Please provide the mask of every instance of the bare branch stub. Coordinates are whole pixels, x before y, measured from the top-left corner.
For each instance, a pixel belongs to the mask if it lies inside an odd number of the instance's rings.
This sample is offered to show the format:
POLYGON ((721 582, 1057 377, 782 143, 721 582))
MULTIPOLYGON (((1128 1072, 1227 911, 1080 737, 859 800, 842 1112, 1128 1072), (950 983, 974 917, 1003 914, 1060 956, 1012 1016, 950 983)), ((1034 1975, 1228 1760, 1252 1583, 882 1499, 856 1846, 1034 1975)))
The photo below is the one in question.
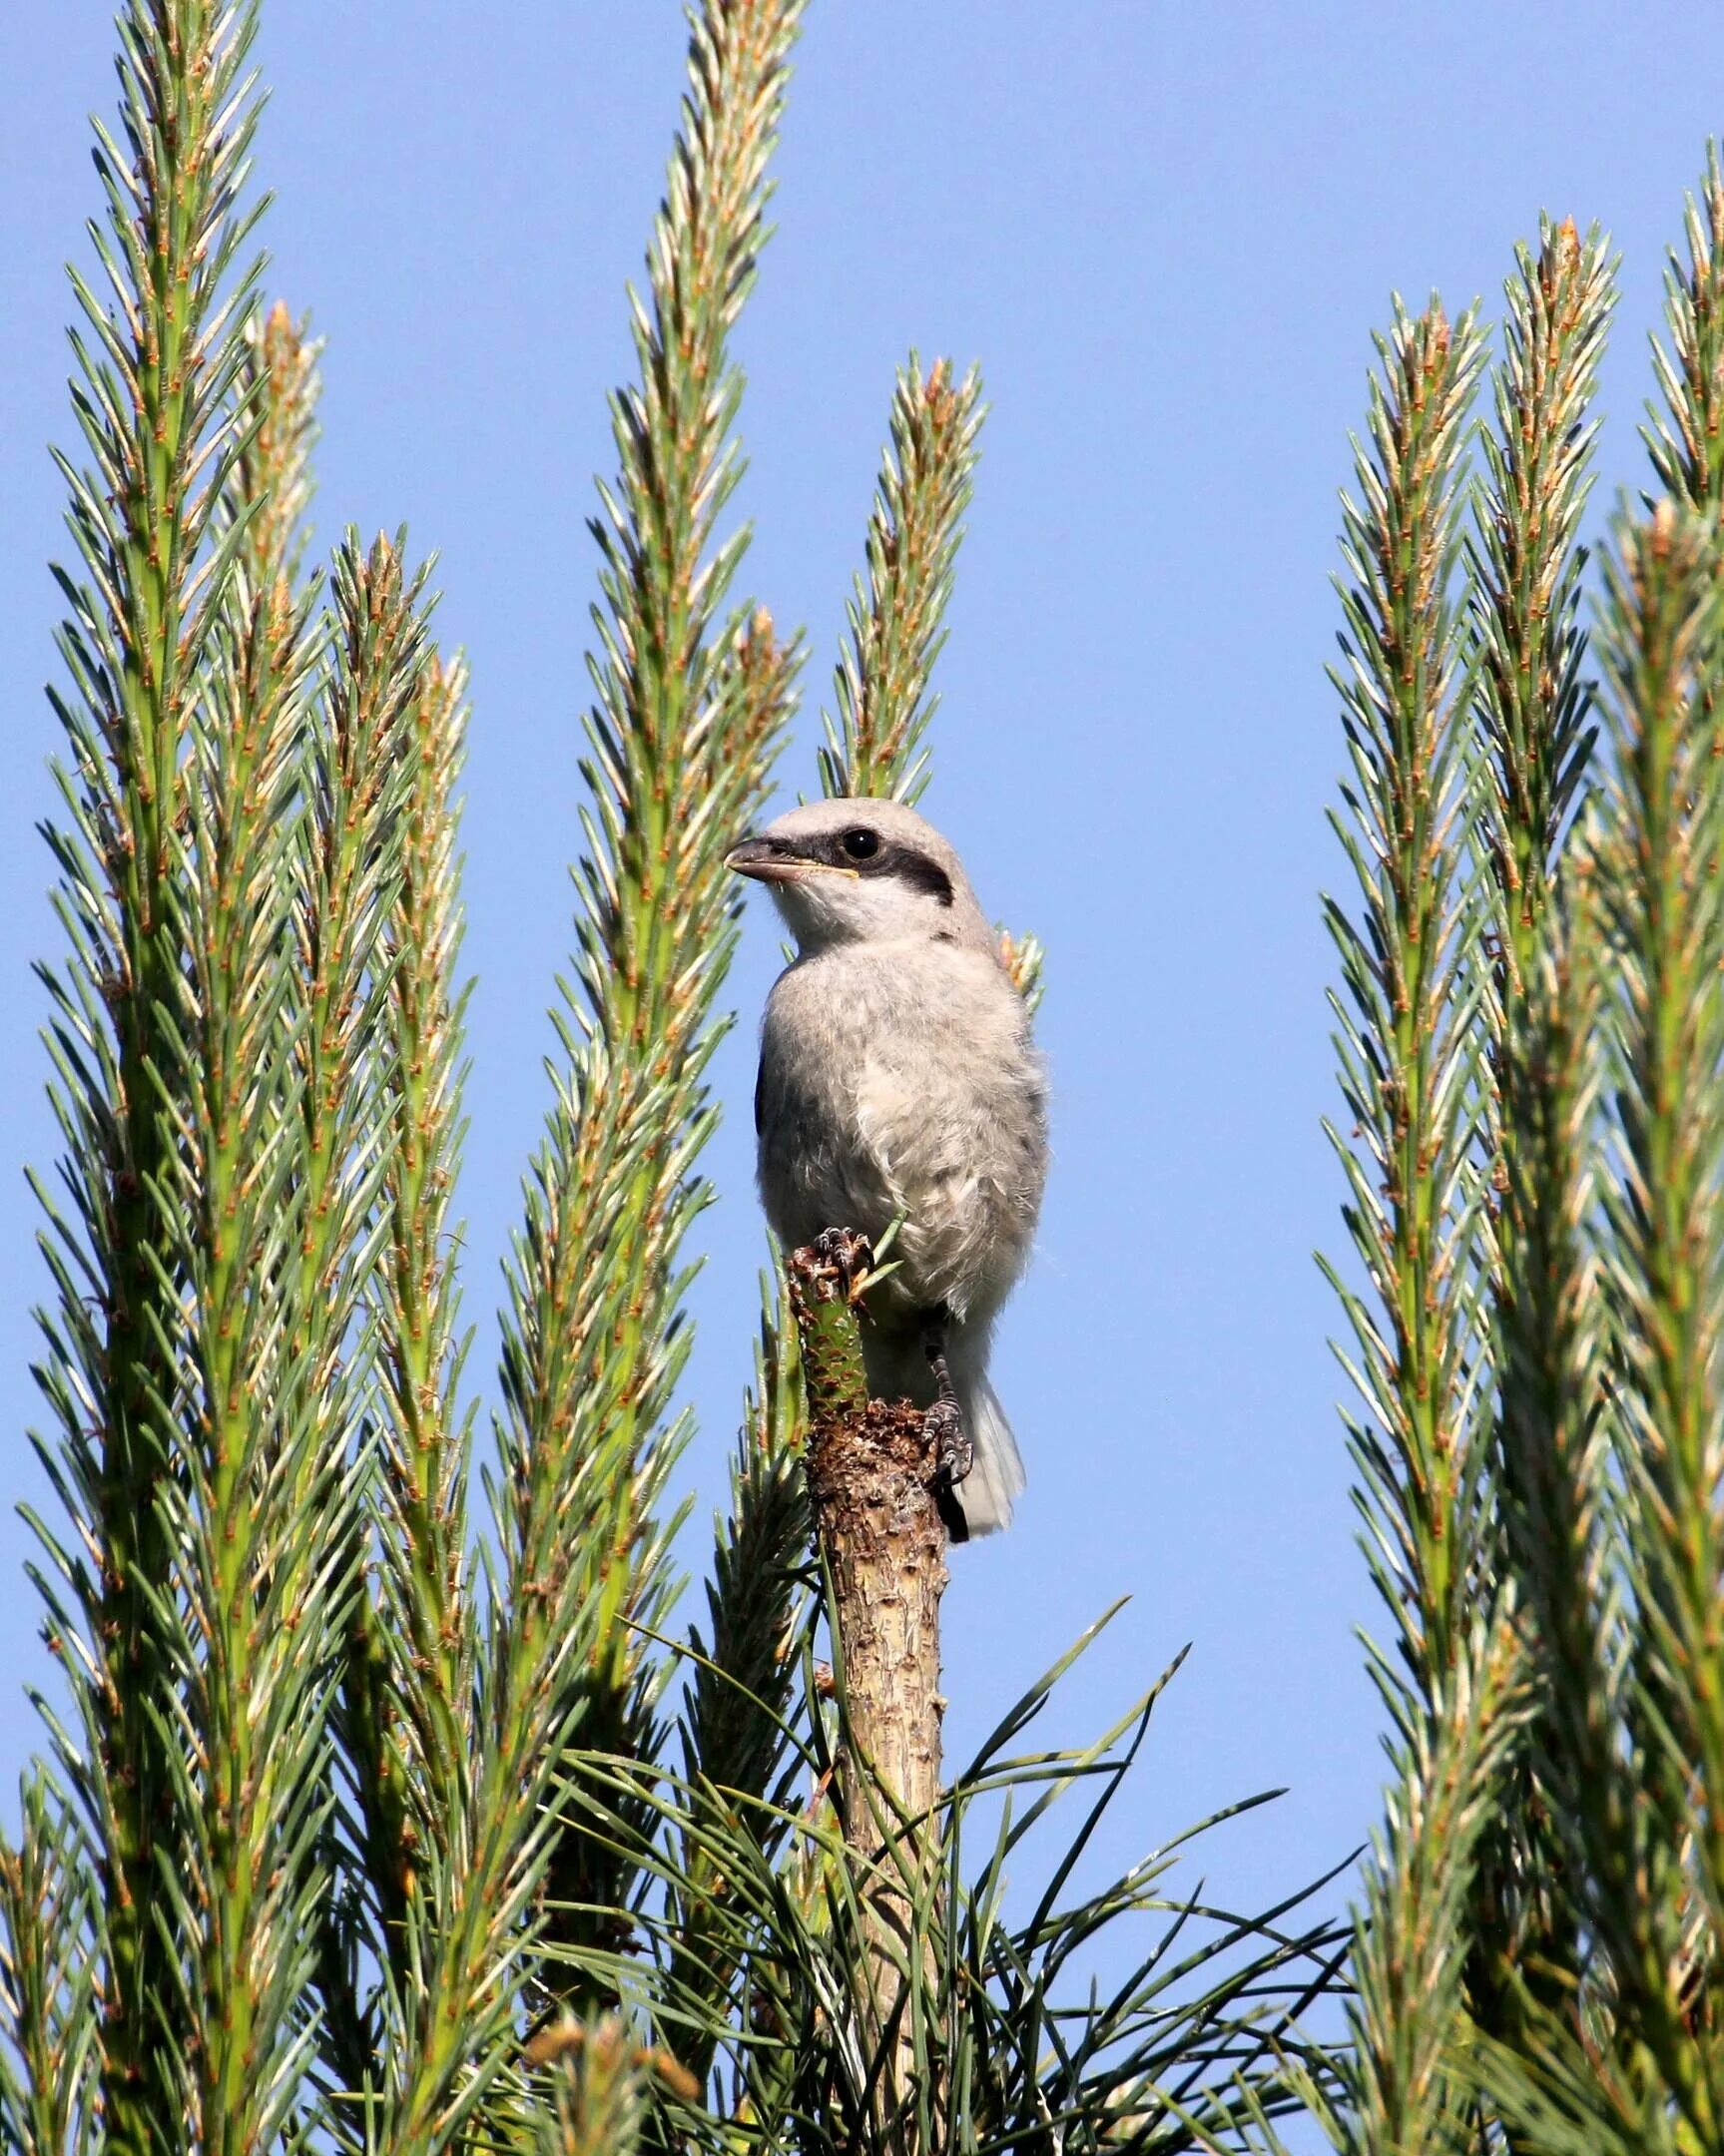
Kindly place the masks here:
MULTIPOLYGON (((789 1266, 792 1301, 799 1328, 810 1411, 809 1478, 821 1548, 830 1568, 852 1743, 872 1769, 878 1792, 912 1819, 927 1814, 937 1798, 940 1768, 939 1601, 946 1582, 945 1535, 934 1493, 936 1458, 921 1408, 908 1401, 869 1398, 862 1350, 859 1282, 864 1291, 868 1251, 862 1238, 833 1236, 793 1254, 789 1266)), ((871 1808, 847 1768, 846 1829, 857 1846, 877 1846, 871 1808)))
POLYGON ((941 1778, 939 1606, 946 1579, 946 1533, 934 1494, 936 1448, 915 1403, 868 1397, 858 1306, 869 1255, 862 1237, 830 1235, 789 1258, 790 1292, 801 1340, 810 1415, 809 1479, 819 1541, 833 1593, 832 1621, 841 1663, 848 1740, 839 1775, 846 1839, 872 1881, 861 1886, 869 1928, 872 2004, 880 2031, 894 2027, 902 2090, 911 2041, 902 1999, 909 1962, 910 1886, 938 1857, 934 1813, 941 1778))

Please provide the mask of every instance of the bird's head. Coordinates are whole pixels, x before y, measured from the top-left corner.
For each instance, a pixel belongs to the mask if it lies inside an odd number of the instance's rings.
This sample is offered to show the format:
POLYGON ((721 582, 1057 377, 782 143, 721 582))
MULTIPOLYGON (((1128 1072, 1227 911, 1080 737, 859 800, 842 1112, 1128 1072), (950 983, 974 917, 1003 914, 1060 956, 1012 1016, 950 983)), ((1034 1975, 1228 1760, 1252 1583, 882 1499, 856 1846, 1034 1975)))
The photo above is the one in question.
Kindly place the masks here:
POLYGON ((798 807, 740 843, 726 856, 729 867, 766 884, 803 952, 840 942, 944 942, 991 948, 993 939, 953 847, 916 812, 898 802, 841 797, 798 807))

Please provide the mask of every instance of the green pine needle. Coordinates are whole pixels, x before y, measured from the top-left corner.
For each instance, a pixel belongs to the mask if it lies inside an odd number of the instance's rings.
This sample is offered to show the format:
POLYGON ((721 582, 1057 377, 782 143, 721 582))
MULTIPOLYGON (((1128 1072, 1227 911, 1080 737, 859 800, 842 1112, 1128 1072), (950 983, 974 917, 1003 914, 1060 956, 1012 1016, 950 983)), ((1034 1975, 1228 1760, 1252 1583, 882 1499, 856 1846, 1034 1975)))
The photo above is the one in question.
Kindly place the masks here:
MULTIPOLYGON (((75 1524, 69 1545, 50 1541, 50 1623, 64 1642, 83 1728, 56 1747, 89 1821, 105 1905, 101 2083, 106 2145, 132 2156, 177 2146, 218 2065, 196 2045, 206 2010, 224 2014, 255 1942, 204 1935, 206 1956, 163 1915, 160 1884, 187 1861, 187 1836, 214 1794, 183 1748, 185 1613, 177 1592, 209 1577, 205 1532, 227 1495, 177 1474, 178 1429, 193 1393, 216 1376, 201 1297, 240 1261, 204 1238, 208 1190, 197 1178, 244 1140, 232 1115, 213 1130, 189 1089, 192 1041, 216 1023, 242 1062, 270 1022, 268 987, 226 979, 231 962, 248 971, 261 929, 256 860, 194 899, 187 845, 209 871, 223 846, 244 857, 245 834, 215 829, 232 755, 223 716, 254 663, 279 671, 282 700, 298 693, 294 602, 263 623, 243 592, 246 531, 223 507, 255 416, 241 393, 256 272, 244 255, 259 211, 242 201, 257 106, 246 70, 256 11, 207 0, 131 0, 120 15, 120 128, 96 130, 107 221, 92 231, 111 299, 72 276, 86 326, 73 334, 84 464, 62 457, 80 566, 60 576, 69 611, 59 642, 70 683, 53 697, 68 738, 61 822, 49 836, 64 881, 57 901, 71 953, 49 982, 54 1105, 66 1142, 66 1212, 49 1199, 45 1245, 59 1295, 39 1375, 61 1431, 56 1480, 75 1524), (233 987, 235 999, 219 1020, 211 999, 233 987), (229 937, 211 960, 203 930, 229 937)), ((260 746, 266 792, 275 782, 275 747, 260 746)))

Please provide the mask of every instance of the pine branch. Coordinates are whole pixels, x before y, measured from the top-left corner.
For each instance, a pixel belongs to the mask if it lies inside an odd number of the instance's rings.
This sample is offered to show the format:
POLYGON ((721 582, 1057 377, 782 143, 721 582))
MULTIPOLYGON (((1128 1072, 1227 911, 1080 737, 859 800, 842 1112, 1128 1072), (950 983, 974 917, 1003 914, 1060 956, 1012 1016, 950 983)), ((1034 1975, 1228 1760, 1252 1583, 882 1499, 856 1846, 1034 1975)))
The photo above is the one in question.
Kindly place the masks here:
MULTIPOLYGON (((1501 2072, 1505 2046, 1489 2044, 1485 2054, 1505 2091, 1567 2071, 1583 2046, 1585 2078, 1602 2090, 1618 2031, 1616 2014, 1596 2003, 1613 1986, 1610 1971, 1656 1966, 1658 1955, 1641 1889, 1639 1766, 1623 1747, 1623 1632, 1616 1511, 1611 1470, 1609 1322, 1596 1243, 1603 1156, 1600 1139, 1606 1083, 1606 968, 1612 952, 1599 889, 1598 832, 1589 828, 1571 856, 1526 983, 1526 1008, 1517 1041, 1503 1241, 1500 1443, 1504 1465, 1504 1525, 1537 1682, 1527 1744, 1549 1833, 1566 1859, 1560 1886, 1568 1915, 1594 1943, 1592 2028, 1585 2027, 1582 1956, 1569 1955, 1555 1983, 1528 1984, 1512 2034, 1517 2073, 1501 2072)), ((1525 2146, 1541 2147, 1537 2105, 1517 2100, 1513 2113, 1525 2146)))
POLYGON ((1653 343, 1654 373, 1667 408, 1664 416, 1652 410, 1642 433, 1661 486, 1675 501, 1715 514, 1724 500, 1724 172, 1716 143, 1708 143, 1706 171, 1698 194, 1685 202, 1686 264, 1671 250, 1664 279, 1670 344, 1653 343))
POLYGON ((1353 2033, 1347 2112, 1320 2106, 1334 2146, 1355 2156, 1464 2156, 1481 2145, 1463 2088, 1456 2085, 1457 2032, 1464 2024, 1463 1974, 1470 1942, 1475 1861, 1512 1743, 1521 1682, 1519 1649, 1500 1599, 1480 1612, 1451 1677, 1452 1695, 1441 1699, 1400 1757, 1383 1829, 1369 1862, 1352 1962, 1356 2001, 1348 2011, 1353 2033))
MULTIPOLYGON (((1517 1132, 1544 1104, 1518 1098, 1528 1083, 1526 1002, 1565 838, 1596 739, 1580 598, 1586 552, 1577 542, 1598 426, 1588 412, 1615 297, 1613 272, 1600 235, 1542 222, 1537 256, 1521 246, 1508 285, 1505 352, 1493 379, 1494 424, 1479 431, 1484 468, 1468 555, 1473 717, 1481 752, 1479 843, 1495 917, 1494 995, 1486 1012, 1492 1077, 1493 1180, 1501 1197, 1495 1228, 1494 1272, 1499 1315, 1511 1295, 1539 1289, 1520 1278, 1513 1242, 1522 1225, 1509 1187, 1517 1132)), ((1524 1746, 1511 1755, 1480 1853, 1469 1985, 1474 2012, 1485 2031, 1506 2035, 1518 2018, 1526 1986, 1547 1994, 1576 1963, 1575 1911, 1562 1886, 1563 1858, 1524 1746)), ((1498 1441, 1493 1503, 1503 1516, 1515 1510, 1525 1446, 1498 1441)))
POLYGON ((660 1671, 643 1653, 671 1598, 666 1529, 654 1512, 681 1433, 663 1421, 688 1343, 680 1318, 679 1248, 705 1196, 692 1167, 713 1120, 701 1079, 717 1036, 713 1005, 734 942, 736 909, 722 857, 762 796, 799 663, 751 610, 722 614, 747 535, 713 540, 740 466, 731 435, 742 386, 726 345, 764 242, 765 181, 802 0, 708 0, 691 40, 692 87, 649 260, 650 300, 635 305, 641 383, 612 399, 621 476, 594 528, 603 554, 587 856, 578 874, 580 946, 549 1130, 529 1181, 506 1318, 498 1511, 506 1594, 494 1614, 467 1842, 445 1874, 427 1967, 380 2137, 390 2148, 439 2148, 510 2062, 513 2016, 536 1894, 545 1889, 558 1958, 542 1972, 577 2000, 599 1999, 635 1868, 606 1819, 548 1816, 553 1787, 567 1813, 584 1802, 566 1748, 631 1760, 657 1756, 660 1671))
POLYGON ((1597 2025, 1598 2015, 1581 2013, 1562 2020, 1534 2018, 1515 2047, 1480 2038, 1462 2062, 1462 2070, 1478 2092, 1513 2128, 1516 2146, 1535 2156, 1695 2156, 1695 2148, 1678 2117, 1655 2101, 1648 2103, 1643 2074, 1609 2053, 1610 2031, 1597 2025))
POLYGON ((1499 1431, 1512 1502, 1505 1507, 1506 1538, 1527 1608, 1551 1727, 1539 1747, 1544 1769, 1558 1778, 1561 1816, 1578 1838, 1576 1875, 1616 1868, 1629 1848, 1625 1824, 1608 1809, 1616 1778, 1610 1769, 1614 1655, 1605 1623, 1611 1589, 1603 1540, 1608 1500, 1601 1403, 1607 1398, 1605 1321, 1591 1226, 1598 1198, 1597 1120, 1605 1074, 1602 1050, 1605 946, 1593 849, 1589 844, 1572 858, 1561 905, 1541 925, 1541 948, 1528 976, 1507 1160, 1502 1316, 1502 1385, 1499 1431))
POLYGON ((551 2100, 536 2137, 539 2156, 630 2156, 641 2142, 646 2085, 661 2066, 662 2054, 646 2051, 631 2041, 628 2029, 617 2015, 608 2015, 583 2023, 569 2019, 553 2027, 535 2044, 536 2060, 554 2064, 551 2100))
MULTIPOLYGON (((290 1395, 313 1436, 304 1460, 311 1475, 343 1474, 355 1500, 324 1518, 325 1547, 356 1582, 369 1556, 369 1525, 357 1494, 370 1488, 381 1329, 366 1319, 382 1289, 398 1131, 392 1098, 397 971, 390 931, 401 909, 418 751, 417 728, 429 667, 427 568, 406 572, 403 534, 364 546, 350 528, 337 552, 329 582, 331 644, 319 695, 306 725, 301 764, 307 800, 292 866, 296 1077, 295 1167, 305 1212, 293 1259, 289 1306, 290 1395)), ((330 1822, 323 1855, 339 1882, 320 1909, 319 1969, 330 2072, 339 2086, 369 2082, 372 2032, 346 1977, 358 1943, 392 1969, 404 1950, 406 1905, 417 1841, 410 1811, 429 1794, 411 1789, 399 1740, 402 1700, 390 1678, 401 1643, 386 1639, 373 1599, 361 1590, 348 1598, 336 1720, 357 1821, 330 1822), (381 1934, 345 1941, 338 1932, 372 1902, 381 1934)), ((299 1481, 298 1502, 314 1514, 320 1501, 309 1475, 299 1481)))
POLYGON ((710 1642, 696 1630, 690 1640, 692 1666, 680 1728, 690 1817, 681 1834, 681 1867, 672 1886, 673 1942, 665 1997, 688 2033, 679 2033, 680 2056, 698 2084, 704 2086, 735 2002, 734 1987, 754 1936, 752 1910, 738 1904, 719 1846, 747 1836, 767 1858, 783 1839, 794 1765, 786 1766, 787 1732, 794 1724, 799 1653, 798 1601, 808 1601, 810 1517, 806 1481, 806 1438, 797 1338, 781 1287, 775 1296, 765 1281, 754 1377, 732 1473, 730 1509, 715 1533, 715 1562, 707 1593, 710 1642))
POLYGON ((1470 557, 1477 724, 1489 759, 1484 830, 1499 910, 1501 1001, 1498 1054, 1514 1032, 1565 828, 1597 734, 1590 721, 1592 691, 1581 675, 1588 647, 1581 615, 1581 579, 1587 557, 1576 536, 1590 490, 1598 421, 1589 414, 1616 294, 1612 265, 1596 229, 1582 242, 1571 221, 1554 228, 1543 223, 1537 257, 1519 248, 1516 275, 1507 282, 1506 353, 1493 381, 1495 427, 1481 431, 1485 470, 1470 557))
POLYGON ((1649 523, 1622 532, 1620 561, 1608 564, 1601 650, 1616 771, 1607 806, 1605 919, 1619 965, 1613 1024, 1620 1062, 1614 1113, 1619 1182, 1604 1191, 1605 1260, 1623 1487, 1621 1552, 1634 1631, 1628 1669, 1628 1758, 1636 1785, 1634 1867, 1621 1852, 1601 1878, 1626 2006, 1691 2131, 1708 2147, 1724 2133, 1724 2058, 1692 2028, 1690 1987, 1710 1984, 1724 1946, 1724 1708, 1717 1619, 1724 1585, 1724 1399, 1720 1363, 1724 1247, 1715 1216, 1724 1149, 1717 1080, 1724 1056, 1724 903, 1715 868, 1724 827, 1724 796, 1712 722, 1724 676, 1714 523, 1661 502, 1649 523))
POLYGON ((307 1235, 290 964, 292 863, 301 800, 301 749, 321 646, 310 588, 295 588, 313 423, 314 359, 280 312, 249 343, 237 393, 256 424, 220 501, 218 527, 241 543, 191 730, 182 889, 189 963, 175 1015, 170 1093, 186 1103, 161 1244, 166 1270, 186 1281, 184 1345, 175 1395, 185 1402, 179 1444, 184 1463, 161 1500, 172 1522, 173 1616, 168 1625, 184 1748, 169 1755, 188 1838, 173 1881, 155 1889, 188 1953, 189 2095, 199 2146, 240 2152, 277 2138, 296 2115, 308 2055, 301 2003, 322 1886, 309 1855, 321 1831, 326 1701, 353 1574, 330 1560, 351 1502, 339 1449, 295 1394, 293 1278, 307 1235))
POLYGON ((1045 991, 1045 952, 1040 940, 1032 931, 1019 936, 1001 929, 1000 934, 1000 958, 1007 975, 1022 996, 1031 1015, 1038 1010, 1045 991))
POLYGON ((241 207, 256 106, 245 69, 255 12, 209 0, 132 0, 120 17, 121 132, 96 129, 107 225, 92 230, 112 305, 73 274, 86 329, 72 336, 79 371, 73 397, 90 464, 61 459, 82 575, 59 574, 70 612, 59 639, 71 692, 53 695, 70 747, 60 780, 67 820, 48 834, 64 881, 57 902, 72 951, 62 971, 49 975, 54 1107, 69 1148, 61 1173, 71 1213, 47 1198, 46 1249, 59 1296, 40 1378, 60 1426, 60 1457, 51 1465, 76 1531, 64 1550, 49 1537, 51 1622, 66 1646, 87 1735, 60 1748, 102 1864, 106 1962, 101 2099, 109 2148, 133 2156, 180 2147, 190 2022, 182 1969, 158 1912, 162 1877, 176 1868, 189 1820, 182 1805, 172 1611, 163 1595, 176 1561, 172 1471, 188 1343, 184 1272, 172 1261, 187 1102, 178 1030, 188 976, 181 850, 194 781, 193 727, 234 594, 242 535, 215 517, 251 416, 235 403, 255 274, 240 259, 258 212, 241 207))
POLYGON ((96 1872, 82 1822, 39 1768, 23 1782, 21 1839, 16 1850, 0 1847, 0 2040, 14 2056, 0 2052, 0 2123, 6 2146, 24 2156, 58 2156, 96 2146, 95 2090, 100 2058, 99 2015, 96 1985, 98 1928, 96 1872))
POLYGON ((808 1582, 806 1551, 810 1526, 804 1482, 806 1433, 797 1340, 781 1290, 775 1297, 763 1282, 763 1305, 754 1378, 733 1469, 731 1510, 717 1528, 715 1569, 708 1590, 710 1644, 696 1634, 691 1643, 700 1658, 693 1671, 681 1732, 688 1776, 705 1776, 720 1790, 770 1796, 794 1686, 791 1615, 797 1593, 808 1582))
POLYGON ((473 1627, 466 1576, 466 1490, 469 1426, 456 1397, 464 1346, 457 1335, 459 1299, 454 1254, 460 1238, 449 1217, 463 1131, 462 1021, 467 991, 457 980, 461 925, 455 790, 463 757, 466 675, 460 661, 446 667, 433 655, 422 673, 405 744, 411 775, 403 837, 401 881, 387 928, 383 959, 393 1036, 386 1083, 392 1127, 383 1182, 390 1240, 372 1290, 384 1419, 378 1517, 381 1624, 398 1712, 399 1780, 412 1808, 410 1839, 448 1854, 466 1803, 472 1739, 473 1627))
POLYGON ((353 663, 354 704, 386 702, 392 709, 374 754, 401 767, 404 782, 384 844, 397 856, 391 897, 374 912, 362 982, 368 1008, 355 1081, 369 1096, 347 1145, 381 1219, 364 1272, 350 1274, 347 1289, 369 1359, 345 1380, 377 1415, 375 1471, 365 1482, 377 1593, 356 1602, 344 1673, 341 1731, 358 1816, 333 1848, 343 1885, 326 1905, 318 1952, 329 2082, 348 2093, 376 2087, 384 2025, 398 2042, 407 2000, 421 1984, 439 1886, 463 1841, 472 1767, 475 1628, 466 1575, 466 1472, 470 1423, 456 1399, 465 1344, 457 1339, 458 1291, 449 1216, 461 1137, 463 988, 455 980, 461 929, 456 798, 465 722, 465 669, 430 652, 418 599, 402 591, 396 550, 377 547, 365 572, 384 579, 368 604, 395 628, 353 663), (359 1993, 365 1959, 383 1963, 382 1999, 367 2008, 359 1993))
POLYGON ((1354 1333, 1355 1355, 1341 1355, 1367 1411, 1349 1423, 1373 1572, 1399 1635, 1394 1653, 1372 1647, 1374 1674, 1396 1725, 1389 1836, 1369 1889, 1370 1918, 1359 1945, 1360 2047, 1349 2071, 1356 2117, 1394 2123, 1404 2150, 1458 2148, 1469 2133, 1440 2068, 1460 2008, 1474 1843, 1485 1812, 1481 1776, 1500 1755, 1503 1703, 1514 1696, 1482 1519, 1490 1341, 1483 1197, 1475 1164, 1485 1092, 1478 1008, 1489 990, 1482 945, 1489 917, 1464 852, 1474 788, 1451 578, 1458 550, 1463 431, 1483 352, 1471 313, 1450 326, 1437 303, 1415 322, 1398 307, 1372 386, 1369 441, 1357 451, 1358 496, 1345 501, 1344 670, 1337 672, 1353 771, 1335 826, 1357 876, 1356 913, 1329 899, 1326 914, 1341 957, 1344 994, 1332 997, 1351 1141, 1328 1127, 1349 1179, 1345 1218, 1370 1290, 1362 1296, 1326 1266, 1354 1333), (1420 1986, 1405 1985, 1401 1920, 1419 1916, 1420 1986))
POLYGON ((285 301, 278 300, 262 321, 248 324, 246 355, 236 400, 238 410, 250 415, 251 425, 239 444, 229 488, 229 521, 243 527, 244 556, 252 591, 272 597, 277 578, 295 594, 299 590, 308 538, 307 520, 313 488, 311 458, 320 430, 315 414, 321 387, 318 366, 323 344, 309 335, 308 319, 295 323, 285 301))
POLYGON ((985 415, 979 375, 973 368, 954 387, 948 361, 937 359, 924 378, 914 353, 896 377, 888 435, 867 532, 865 576, 858 575, 847 611, 850 631, 834 676, 839 718, 823 714, 826 740, 818 762, 826 796, 881 797, 914 803, 925 788, 928 765, 923 743, 938 702, 928 682, 946 636, 944 624, 985 415))
POLYGON ((1437 306, 1414 322, 1399 311, 1373 386, 1370 443, 1358 453, 1359 499, 1346 501, 1345 672, 1337 672, 1353 769, 1343 794, 1350 819, 1332 818, 1358 878, 1358 918, 1330 899, 1326 916, 1341 955, 1345 998, 1335 997, 1343 1090, 1358 1143, 1329 1130, 1348 1174, 1351 1198, 1344 1214, 1378 1306, 1375 1310, 1333 1276, 1356 1338, 1359 1361, 1347 1364, 1371 1418, 1352 1430, 1377 1578, 1402 1635, 1399 1658, 1377 1664, 1392 1710, 1412 1734, 1422 1702, 1437 1698, 1470 1631, 1480 1458, 1473 1438, 1485 1339, 1476 1262, 1480 1207, 1468 1173, 1477 1127, 1479 948, 1484 922, 1461 860, 1468 776, 1450 577, 1458 544, 1456 505, 1464 421, 1483 355, 1470 312, 1452 328, 1437 306))
MULTIPOLYGON (((979 373, 973 367, 953 386, 950 362, 938 358, 924 377, 914 352, 895 379, 888 434, 868 524, 865 575, 857 576, 847 610, 849 630, 834 674, 838 718, 823 713, 826 741, 817 759, 824 795, 918 801, 929 780, 927 733, 939 703, 930 678, 947 636, 945 623, 986 414, 979 373)), ((1043 997, 1043 952, 1037 937, 1000 931, 1001 962, 1033 1013, 1043 997)))
POLYGON ((406 820, 416 758, 412 737, 429 654, 425 566, 408 578, 403 565, 404 533, 376 539, 367 551, 350 528, 335 558, 330 584, 334 651, 307 745, 308 807, 295 907, 304 1025, 299 1044, 307 1232, 298 1254, 299 1345, 313 1391, 333 1390, 347 1321, 368 1275, 366 1226, 387 1165, 388 1106, 378 1070, 388 1064, 378 1047, 393 994, 386 936, 400 900, 406 820))

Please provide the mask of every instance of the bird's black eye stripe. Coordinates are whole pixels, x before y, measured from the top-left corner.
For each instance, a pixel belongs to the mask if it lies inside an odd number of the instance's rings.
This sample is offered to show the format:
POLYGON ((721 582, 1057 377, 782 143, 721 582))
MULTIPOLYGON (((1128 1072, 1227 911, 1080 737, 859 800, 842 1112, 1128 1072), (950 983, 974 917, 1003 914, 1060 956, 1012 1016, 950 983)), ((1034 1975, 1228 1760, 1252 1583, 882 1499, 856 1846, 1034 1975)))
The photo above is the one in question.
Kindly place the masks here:
POLYGON ((951 879, 942 866, 928 855, 909 847, 893 848, 888 871, 911 886, 931 896, 940 906, 951 907, 954 895, 951 879))
POLYGON ((824 837, 809 849, 811 856, 863 877, 892 877, 932 897, 940 906, 949 907, 955 898, 951 878, 936 859, 912 846, 891 839, 866 826, 858 825, 824 837))

